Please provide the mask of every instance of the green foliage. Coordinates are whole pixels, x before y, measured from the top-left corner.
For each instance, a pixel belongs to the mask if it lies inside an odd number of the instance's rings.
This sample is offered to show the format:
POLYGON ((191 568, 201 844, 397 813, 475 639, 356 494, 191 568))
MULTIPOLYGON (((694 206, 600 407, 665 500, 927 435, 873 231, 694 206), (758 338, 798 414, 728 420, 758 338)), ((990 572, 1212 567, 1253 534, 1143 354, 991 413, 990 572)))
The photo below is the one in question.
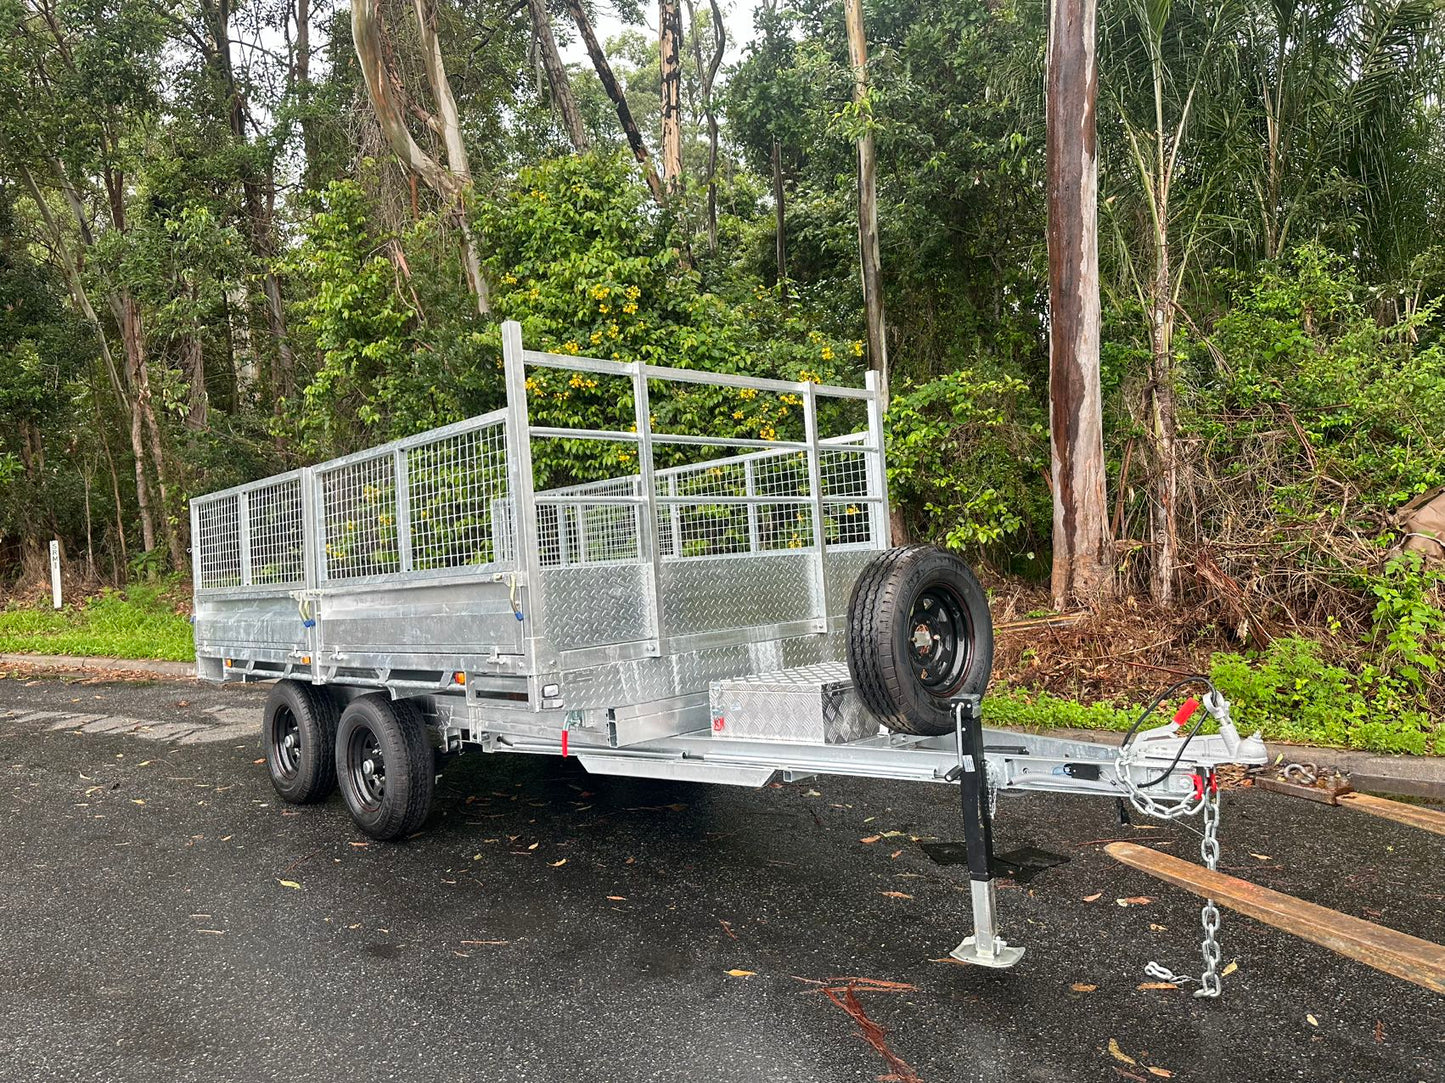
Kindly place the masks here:
POLYGON ((911 525, 918 534, 953 549, 984 549, 1004 555, 1042 542, 1047 535, 1051 511, 1038 479, 1048 471, 1048 443, 1042 413, 1023 379, 1003 373, 988 375, 975 367, 943 375, 924 384, 896 389, 890 399, 888 415, 890 495, 918 517, 911 525))
MULTIPOLYGON (((700 273, 688 266, 677 222, 648 204, 633 165, 617 155, 589 155, 555 159, 520 170, 517 179, 478 206, 475 229, 487 237, 493 311, 498 318, 519 320, 526 344, 558 353, 819 382, 857 382, 861 345, 828 338, 802 321, 780 321, 768 290, 756 289, 743 298, 728 298, 704 288, 700 273)), ((801 397, 652 381, 648 402, 655 430, 768 439, 802 437, 801 397)), ((535 369, 528 377, 529 408, 538 423, 568 427, 635 428, 635 409, 629 380, 535 369)), ((624 443, 568 441, 534 454, 543 476, 557 483, 615 476, 636 471, 635 450, 624 443)), ((819 422, 824 436, 855 430, 863 422, 838 406, 819 422)), ((686 461, 684 451, 658 448, 659 466, 686 461)), ((499 332, 485 332, 491 357, 500 355, 499 332)), ((477 378, 496 380, 496 362, 477 378)))
POLYGON ((1266 266, 1252 283, 1238 291, 1234 307, 1216 322, 1214 340, 1227 363, 1215 387, 1205 391, 1200 431, 1223 470, 1258 471, 1261 435, 1297 420, 1298 437, 1285 446, 1291 473, 1272 495, 1275 512, 1285 520, 1309 519, 1337 502, 1340 489, 1321 490, 1311 479, 1323 475, 1348 484, 1359 496, 1355 511, 1390 510, 1445 478, 1445 351, 1438 345, 1420 346, 1414 341, 1435 314, 1428 308, 1393 326, 1381 326, 1365 307, 1369 294, 1340 260, 1317 245, 1305 245, 1278 266, 1266 266))
POLYGON ((109 589, 77 606, 56 611, 50 608, 12 605, 0 610, 0 651, 185 661, 194 659, 192 630, 188 618, 177 612, 174 599, 168 592, 177 586, 174 582, 146 586, 134 585, 121 592, 109 589))
POLYGON ((1252 659, 1236 654, 1218 654, 1213 658, 1212 679, 1232 704, 1235 721, 1243 733, 1258 728, 1269 739, 1363 749, 1376 752, 1422 754, 1438 746, 1439 734, 1421 694, 1406 682, 1369 667, 1357 673, 1323 660, 1320 643, 1299 637, 1281 637, 1252 659))
POLYGON ((1387 561, 1383 573, 1368 580, 1369 593, 1376 599, 1370 639, 1380 647, 1380 665, 1385 672, 1400 677, 1413 691, 1424 692, 1428 681, 1441 669, 1435 646, 1445 634, 1445 614, 1437 604, 1445 584, 1445 573, 1435 566, 1426 566, 1420 553, 1407 550, 1387 561))
POLYGON ((1065 728, 1084 729, 1125 730, 1133 723, 1139 713, 1137 708, 1121 707, 1108 702, 1083 703, 1062 698, 1043 691, 1028 691, 1005 686, 995 686, 983 701, 983 720, 989 726, 1012 726, 1033 729, 1065 728))

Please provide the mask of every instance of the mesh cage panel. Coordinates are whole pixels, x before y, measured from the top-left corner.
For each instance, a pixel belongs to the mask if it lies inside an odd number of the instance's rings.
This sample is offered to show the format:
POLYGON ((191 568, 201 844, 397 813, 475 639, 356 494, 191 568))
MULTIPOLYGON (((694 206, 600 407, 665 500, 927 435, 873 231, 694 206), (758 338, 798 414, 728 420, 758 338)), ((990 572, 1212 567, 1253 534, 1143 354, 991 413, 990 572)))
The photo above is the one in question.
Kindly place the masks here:
POLYGON ((509 521, 498 522, 497 509, 509 496, 504 425, 498 423, 411 448, 407 453, 407 466, 412 567, 415 571, 467 567, 495 562, 511 549, 507 539, 498 539, 496 527, 509 528, 509 521))
POLYGON ((285 585, 298 584, 304 581, 304 535, 300 478, 292 478, 251 490, 248 496, 251 581, 253 585, 285 585))
POLYGON ((234 494, 202 503, 198 508, 199 588, 214 589, 239 586, 242 582, 239 507, 239 497, 234 494))
POLYGON ((391 453, 329 470, 320 476, 323 510, 324 567, 327 579, 341 579, 396 573, 401 567, 397 538, 395 460, 391 453))

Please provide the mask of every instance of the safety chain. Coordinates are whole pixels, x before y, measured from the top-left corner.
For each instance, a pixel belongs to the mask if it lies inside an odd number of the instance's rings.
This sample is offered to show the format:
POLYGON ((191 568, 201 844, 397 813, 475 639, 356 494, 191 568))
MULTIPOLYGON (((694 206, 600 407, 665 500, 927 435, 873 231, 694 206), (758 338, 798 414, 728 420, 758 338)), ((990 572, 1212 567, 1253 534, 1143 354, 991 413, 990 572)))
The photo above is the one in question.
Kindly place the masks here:
MULTIPOLYGON (((1198 981, 1201 987, 1192 994, 1197 998, 1218 998, 1222 992, 1222 981, 1219 971, 1222 954, 1218 939, 1220 912, 1213 898, 1207 898, 1201 910, 1201 923, 1204 934, 1200 949, 1205 969, 1199 978, 1176 974, 1152 960, 1145 967, 1146 974, 1157 979, 1177 984, 1198 981)), ((1218 831, 1220 817, 1218 792, 1207 786, 1200 806, 1203 812, 1203 828, 1200 850, 1204 864, 1212 871, 1217 871, 1220 854, 1218 831)))
MULTIPOLYGON (((1218 781, 1214 771, 1194 774, 1195 789, 1192 795, 1156 797, 1133 781, 1129 770, 1136 756, 1132 745, 1126 745, 1120 752, 1116 765, 1117 777, 1126 789, 1131 805, 1142 814, 1165 820, 1179 820, 1200 814, 1202 822, 1200 853, 1205 866, 1212 871, 1217 871, 1220 854, 1219 833, 1220 811, 1218 781)), ((1159 980, 1177 984, 1197 981, 1201 987, 1192 994, 1197 998, 1218 998, 1222 992, 1222 979, 1219 971, 1222 954, 1218 938, 1220 912, 1212 898, 1207 898, 1201 910, 1203 972, 1199 978, 1177 974, 1151 960, 1145 967, 1146 974, 1159 980)), ((1212 690, 1204 702, 1210 712, 1222 721, 1228 719, 1228 702, 1212 690)))

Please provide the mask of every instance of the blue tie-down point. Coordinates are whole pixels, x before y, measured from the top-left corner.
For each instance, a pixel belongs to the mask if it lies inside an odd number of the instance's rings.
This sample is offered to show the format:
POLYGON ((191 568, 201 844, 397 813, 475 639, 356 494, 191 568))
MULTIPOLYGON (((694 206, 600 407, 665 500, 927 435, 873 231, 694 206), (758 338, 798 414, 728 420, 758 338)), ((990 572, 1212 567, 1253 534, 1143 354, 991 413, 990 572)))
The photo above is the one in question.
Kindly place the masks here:
POLYGON ((313 618, 311 619, 307 619, 303 621, 303 627, 309 629, 315 627, 317 621, 313 618))
POLYGON ((520 622, 524 620, 524 614, 519 610, 514 611, 515 618, 520 622))

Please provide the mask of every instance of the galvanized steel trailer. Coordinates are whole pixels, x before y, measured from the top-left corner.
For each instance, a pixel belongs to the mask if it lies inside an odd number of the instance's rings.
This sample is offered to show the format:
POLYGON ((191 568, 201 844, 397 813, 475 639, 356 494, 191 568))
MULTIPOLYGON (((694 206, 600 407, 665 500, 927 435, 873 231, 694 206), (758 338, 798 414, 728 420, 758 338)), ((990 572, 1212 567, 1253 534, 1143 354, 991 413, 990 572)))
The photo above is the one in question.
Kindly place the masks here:
POLYGON ((977 711, 993 648, 985 601, 970 572, 936 550, 891 549, 880 393, 872 373, 862 388, 784 381, 527 350, 516 322, 502 325, 505 408, 351 455, 191 500, 197 675, 211 681, 275 681, 263 728, 269 769, 279 794, 297 803, 325 798, 338 784, 358 825, 380 838, 410 833, 426 816, 440 759, 465 749, 575 755, 590 772, 755 785, 825 773, 962 784, 978 936, 959 946, 960 959, 1007 966, 1018 957, 994 931, 989 818, 996 793, 1029 790, 1128 797, 1143 784, 1172 801, 1188 802, 1199 778, 1221 762, 1263 759, 1263 747, 1225 727, 1221 736, 1185 738, 1166 727, 1139 735, 1130 758, 1107 746, 981 729, 977 711), (801 414, 801 438, 719 436, 701 430, 706 412, 671 411, 691 421, 658 423, 650 397, 711 393, 713 402, 770 396, 801 414), (631 422, 560 428, 530 421, 528 370, 568 372, 574 388, 609 380, 631 422), (538 487, 539 463, 617 445, 636 472, 538 487))

